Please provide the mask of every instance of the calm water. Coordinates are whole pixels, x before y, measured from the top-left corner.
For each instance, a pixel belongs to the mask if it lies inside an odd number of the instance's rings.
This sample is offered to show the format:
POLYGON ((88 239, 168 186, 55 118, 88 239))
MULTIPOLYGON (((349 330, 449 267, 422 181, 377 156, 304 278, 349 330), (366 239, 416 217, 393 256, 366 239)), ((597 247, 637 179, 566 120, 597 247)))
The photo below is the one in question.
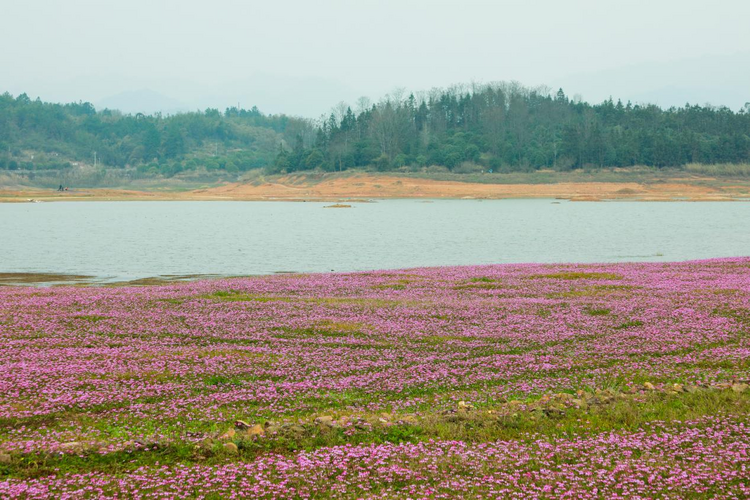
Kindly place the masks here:
POLYGON ((325 203, 245 202, 108 202, 0 204, 0 272, 47 272, 85 274, 115 280, 164 275, 197 274, 247 275, 287 271, 316 272, 380 269, 425 266, 519 262, 577 262, 664 261, 750 255, 750 203, 628 202, 587 203, 544 200, 509 200, 487 201, 465 200, 392 200, 373 203, 354 203, 352 209, 324 209, 325 203))

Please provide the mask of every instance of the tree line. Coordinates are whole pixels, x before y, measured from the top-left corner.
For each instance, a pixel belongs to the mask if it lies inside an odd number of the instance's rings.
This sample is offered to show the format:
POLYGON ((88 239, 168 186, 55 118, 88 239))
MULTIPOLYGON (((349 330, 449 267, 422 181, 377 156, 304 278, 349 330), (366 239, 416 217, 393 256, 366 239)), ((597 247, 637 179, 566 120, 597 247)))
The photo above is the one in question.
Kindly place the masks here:
POLYGON ((750 103, 737 112, 724 107, 692 105, 669 109, 610 100, 593 105, 544 88, 527 88, 512 82, 468 87, 459 86, 415 94, 396 91, 375 104, 362 97, 354 107, 340 102, 329 115, 316 121, 281 115, 266 115, 255 109, 228 108, 222 112, 216 109, 166 116, 125 115, 114 110, 97 110, 89 103, 55 104, 7 94, 0 96, 0 169, 66 168, 70 161, 91 162, 93 151, 102 165, 111 168, 135 168, 148 173, 171 175, 190 169, 223 170, 236 173, 263 167, 271 174, 313 170, 338 171, 362 167, 380 171, 418 169, 436 165, 456 172, 491 171, 526 171, 548 168, 562 170, 636 166, 677 167, 691 163, 750 163, 750 103))
POLYGON ((273 163, 282 143, 292 143, 299 137, 314 139, 314 123, 310 120, 279 115, 265 115, 254 107, 250 109, 228 108, 221 113, 217 108, 166 116, 161 115, 127 114, 107 109, 97 111, 92 104, 85 102, 65 104, 49 103, 31 99, 24 93, 15 98, 7 93, 0 95, 0 169, 29 171, 70 168, 76 163, 93 164, 95 160, 103 168, 136 168, 146 174, 173 175, 183 171, 200 169, 225 171, 235 173, 268 166, 273 163))
POLYGON ((369 164, 380 170, 437 165, 453 170, 490 169, 497 171, 524 171, 546 168, 565 170, 581 168, 626 167, 637 165, 660 167, 680 166, 690 163, 740 163, 750 161, 750 104, 738 112, 722 107, 692 105, 664 110, 658 106, 616 102, 611 99, 595 106, 569 97, 561 90, 553 94, 545 89, 533 89, 514 84, 496 84, 475 87, 440 90, 421 95, 389 96, 373 106, 365 102, 356 113, 342 103, 318 127, 315 145, 306 150, 301 142, 279 153, 275 163, 276 171, 293 171, 314 168, 340 170, 369 164))

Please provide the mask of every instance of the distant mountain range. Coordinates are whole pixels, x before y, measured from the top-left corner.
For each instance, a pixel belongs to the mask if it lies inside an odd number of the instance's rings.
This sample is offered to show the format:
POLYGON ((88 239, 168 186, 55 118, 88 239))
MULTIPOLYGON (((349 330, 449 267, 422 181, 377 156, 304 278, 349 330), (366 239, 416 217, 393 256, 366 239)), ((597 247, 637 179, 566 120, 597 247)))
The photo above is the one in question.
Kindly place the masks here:
POLYGON ((663 107, 682 106, 687 103, 700 104, 724 105, 734 110, 739 110, 750 101, 750 52, 740 52, 732 55, 712 55, 662 63, 653 62, 621 67, 609 70, 569 76, 556 81, 553 88, 562 87, 570 95, 580 93, 587 102, 600 102, 610 97, 636 102, 657 104, 663 107))
MULTIPOLYGON (((251 77, 209 85, 176 78, 153 81, 139 77, 105 74, 82 76, 63 82, 35 80, 9 89, 14 95, 25 91, 32 97, 40 96, 43 100, 52 102, 91 101, 99 108, 119 109, 126 113, 153 113, 159 111, 166 114, 210 108, 222 109, 239 104, 245 108, 256 106, 265 113, 315 118, 327 113, 341 100, 353 106, 359 96, 368 95, 375 101, 391 89, 356 89, 333 78, 305 77, 257 73, 251 77)), ((568 96, 581 95, 587 102, 598 103, 610 97, 636 103, 653 103, 666 108, 689 103, 723 105, 739 111, 750 99, 750 52, 740 52, 729 55, 705 55, 677 61, 644 63, 594 72, 547 79, 544 83, 554 90, 562 87, 568 96)), ((515 76, 498 72, 496 80, 515 80, 515 76)), ((393 82, 407 86, 409 82, 398 82, 398 75, 394 75, 393 82)))
POLYGON ((274 114, 281 113, 294 116, 304 116, 314 118, 329 111, 335 104, 343 100, 352 103, 360 96, 351 89, 335 81, 317 78, 301 78, 263 74, 258 74, 251 78, 212 86, 197 86, 186 83, 178 86, 174 96, 146 88, 135 91, 125 91, 99 100, 94 103, 98 109, 105 108, 118 109, 126 113, 150 113, 161 112, 167 114, 211 108, 223 109, 239 105, 245 108, 256 106, 264 112, 274 114))
POLYGON ((159 112, 167 114, 174 114, 182 112, 190 111, 190 107, 182 102, 155 91, 148 89, 140 89, 142 90, 127 91, 116 94, 98 101, 94 103, 97 109, 102 109, 106 108, 115 110, 119 110, 124 113, 137 114, 135 113, 153 114, 159 112))

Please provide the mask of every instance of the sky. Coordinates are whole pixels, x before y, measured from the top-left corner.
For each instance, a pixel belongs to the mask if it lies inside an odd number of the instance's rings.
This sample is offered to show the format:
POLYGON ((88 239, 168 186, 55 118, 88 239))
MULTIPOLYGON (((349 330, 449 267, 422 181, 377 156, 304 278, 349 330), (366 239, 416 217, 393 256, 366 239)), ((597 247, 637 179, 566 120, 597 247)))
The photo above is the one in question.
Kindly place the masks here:
POLYGON ((462 83, 514 80, 530 86, 565 87, 566 93, 596 102, 611 96, 669 106, 690 101, 738 108, 750 100, 750 3, 746 0, 526 0, 522 1, 358 0, 290 0, 286 1, 192 0, 2 0, 0 27, 0 92, 24 93, 50 101, 87 101, 121 108, 159 108, 165 111, 239 105, 248 108, 256 104, 262 111, 316 117, 342 100, 353 104, 361 94, 376 100, 397 87, 416 91, 462 83))

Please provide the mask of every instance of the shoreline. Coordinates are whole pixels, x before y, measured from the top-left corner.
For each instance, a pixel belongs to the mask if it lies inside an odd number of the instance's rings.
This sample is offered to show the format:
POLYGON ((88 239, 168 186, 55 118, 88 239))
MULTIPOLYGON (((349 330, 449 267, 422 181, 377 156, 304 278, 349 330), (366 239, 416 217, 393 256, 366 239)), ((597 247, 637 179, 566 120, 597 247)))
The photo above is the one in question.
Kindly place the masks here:
POLYGON ((63 286, 113 288, 133 286, 162 286, 210 281, 218 281, 242 279, 266 279, 282 276, 291 276, 304 277, 324 275, 368 275, 374 273, 384 273, 409 274, 420 270, 431 269, 490 267, 505 267, 509 268, 531 266, 553 267, 557 266, 586 267, 623 265, 627 266, 644 264, 649 265, 709 265, 750 260, 750 254, 742 256, 714 257, 682 260, 660 260, 652 261, 626 260, 614 262, 576 261, 555 263, 547 262, 509 262, 482 264, 434 265, 422 267, 404 267, 362 270, 320 271, 279 271, 257 274, 220 274, 212 273, 160 275, 120 278, 77 273, 12 271, 0 272, 0 289, 7 287, 53 288, 63 286))
POLYGON ((187 191, 165 190, 140 190, 120 188, 86 188, 63 192, 52 189, 34 188, 9 189, 0 187, 0 203, 56 202, 63 201, 279 201, 302 202, 342 202, 396 199, 470 199, 474 200, 519 199, 555 199, 580 201, 750 201, 750 182, 744 180, 703 178, 673 178, 659 179, 653 182, 619 181, 567 181, 552 183, 484 183, 453 180, 437 180, 415 177, 388 175, 358 174, 347 176, 328 174, 319 177, 305 176, 286 176, 254 183, 238 182, 187 191))

